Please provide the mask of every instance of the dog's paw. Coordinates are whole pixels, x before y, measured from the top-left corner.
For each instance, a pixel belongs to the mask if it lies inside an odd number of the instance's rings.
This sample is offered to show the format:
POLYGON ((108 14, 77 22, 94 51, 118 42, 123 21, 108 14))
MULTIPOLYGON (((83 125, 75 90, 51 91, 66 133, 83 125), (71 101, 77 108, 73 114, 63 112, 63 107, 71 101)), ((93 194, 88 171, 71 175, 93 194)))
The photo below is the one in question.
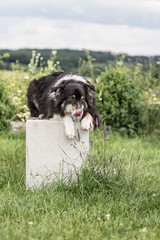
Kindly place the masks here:
POLYGON ((68 138, 73 139, 75 136, 75 132, 74 123, 71 117, 67 116, 66 116, 62 119, 64 119, 65 133, 65 134, 68 138))
POLYGON ((93 121, 91 115, 89 114, 91 116, 86 116, 82 119, 81 124, 81 128, 84 130, 88 130, 93 131, 94 127, 93 125, 93 121))
POLYGON ((40 114, 38 117, 40 120, 44 118, 44 114, 40 114))
POLYGON ((74 139, 75 135, 75 129, 71 127, 66 127, 65 129, 65 133, 68 138, 73 139, 74 139))

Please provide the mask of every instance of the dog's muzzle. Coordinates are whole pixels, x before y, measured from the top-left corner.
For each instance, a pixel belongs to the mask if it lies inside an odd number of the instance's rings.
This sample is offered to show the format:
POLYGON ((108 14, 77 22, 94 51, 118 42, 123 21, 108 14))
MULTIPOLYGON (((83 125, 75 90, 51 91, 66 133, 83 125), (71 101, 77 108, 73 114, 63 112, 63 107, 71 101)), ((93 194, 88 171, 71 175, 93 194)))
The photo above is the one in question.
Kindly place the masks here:
POLYGON ((80 117, 82 113, 81 109, 77 109, 74 115, 76 117, 80 117))
POLYGON ((79 121, 81 120, 83 114, 83 110, 79 109, 76 109, 73 113, 72 111, 72 116, 74 120, 79 121))

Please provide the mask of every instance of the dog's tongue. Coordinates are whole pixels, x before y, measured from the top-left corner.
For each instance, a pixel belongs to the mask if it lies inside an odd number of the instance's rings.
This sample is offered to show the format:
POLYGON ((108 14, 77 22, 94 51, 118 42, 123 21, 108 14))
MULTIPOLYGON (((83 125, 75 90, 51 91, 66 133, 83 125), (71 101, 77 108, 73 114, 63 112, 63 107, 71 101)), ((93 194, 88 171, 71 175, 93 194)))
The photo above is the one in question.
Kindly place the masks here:
POLYGON ((75 113, 76 118, 77 117, 81 115, 82 111, 79 109, 77 109, 75 113))

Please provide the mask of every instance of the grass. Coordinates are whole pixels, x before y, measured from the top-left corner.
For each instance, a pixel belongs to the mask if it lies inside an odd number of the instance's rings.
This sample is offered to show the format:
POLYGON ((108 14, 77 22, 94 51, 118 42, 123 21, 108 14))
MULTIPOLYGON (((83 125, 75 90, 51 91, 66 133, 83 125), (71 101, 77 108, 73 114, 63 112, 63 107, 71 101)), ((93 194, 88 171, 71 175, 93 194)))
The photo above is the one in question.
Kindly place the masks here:
POLYGON ((5 133, 0 136, 0 240, 14 240, 21 239, 34 240, 39 239, 48 240, 52 239, 57 240, 66 239, 64 240, 81 239, 85 240, 92 239, 100 240, 111 239, 160 239, 160 179, 159 175, 160 169, 160 143, 154 136, 149 138, 131 138, 123 137, 116 133, 110 134, 110 140, 104 142, 102 133, 98 132, 90 135, 93 145, 91 149, 90 166, 83 169, 77 180, 67 184, 63 182, 53 183, 50 187, 39 190, 33 192, 25 189, 25 134, 19 134, 5 133), (108 171, 104 173, 104 166, 108 171))

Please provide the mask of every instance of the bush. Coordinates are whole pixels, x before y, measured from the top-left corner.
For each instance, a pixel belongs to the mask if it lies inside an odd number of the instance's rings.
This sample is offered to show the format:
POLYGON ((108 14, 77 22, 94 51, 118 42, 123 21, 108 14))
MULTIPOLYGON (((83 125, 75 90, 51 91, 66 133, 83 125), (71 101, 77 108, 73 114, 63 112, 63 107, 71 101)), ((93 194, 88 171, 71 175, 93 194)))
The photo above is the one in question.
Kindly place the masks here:
POLYGON ((14 108, 14 107, 11 103, 10 99, 9 98, 6 94, 4 85, 2 81, 0 81, 0 131, 1 131, 9 127, 11 125, 9 124, 13 114, 14 108))
POLYGON ((148 134, 153 134, 153 133, 157 135, 159 138, 160 134, 160 105, 158 104, 151 104, 153 105, 149 105, 148 110, 148 125, 147 130, 148 128, 148 134))
POLYGON ((137 85, 137 81, 134 80, 134 75, 130 73, 125 71, 125 68, 120 67, 116 66, 115 68, 107 69, 102 73, 97 81, 96 88, 97 96, 96 94, 97 102, 97 106, 101 116, 102 120, 103 121, 115 128, 130 135, 134 133, 141 133, 146 126, 147 122, 147 113, 145 100, 140 90, 137 85))

